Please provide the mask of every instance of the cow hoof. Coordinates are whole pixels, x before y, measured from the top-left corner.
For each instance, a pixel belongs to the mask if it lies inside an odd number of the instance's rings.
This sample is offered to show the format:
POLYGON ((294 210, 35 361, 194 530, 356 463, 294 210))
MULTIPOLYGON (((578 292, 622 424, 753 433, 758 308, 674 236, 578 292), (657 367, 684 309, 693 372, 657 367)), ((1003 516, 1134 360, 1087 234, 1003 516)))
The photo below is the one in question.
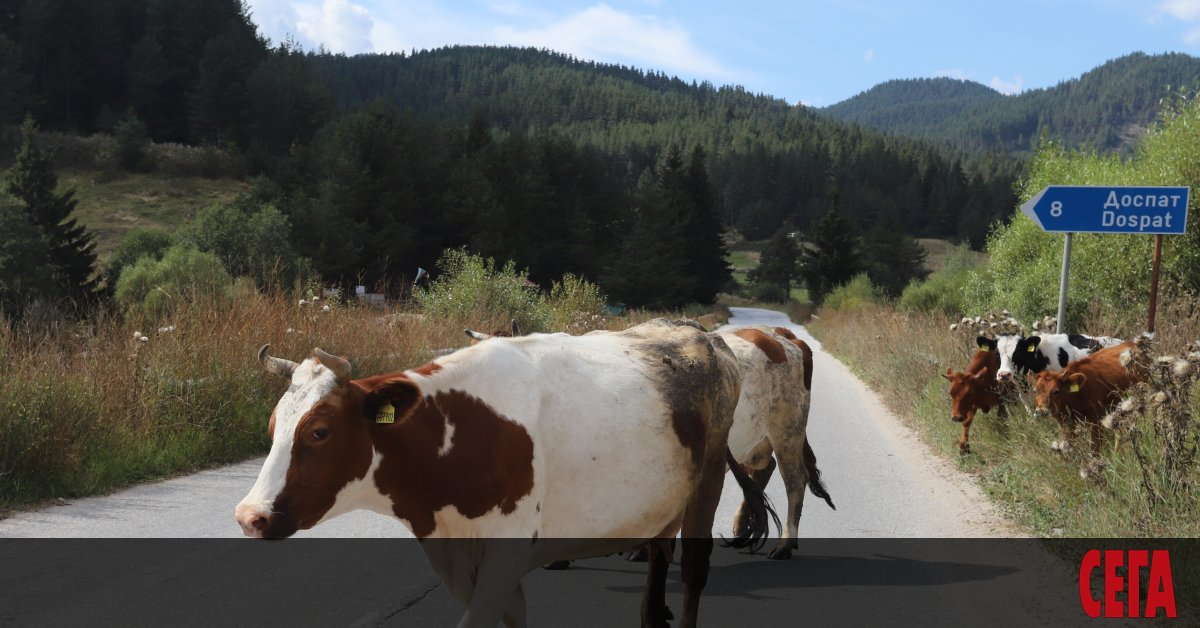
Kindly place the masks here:
POLYGON ((641 624, 643 628, 670 628, 669 620, 674 620, 674 616, 668 605, 663 605, 658 612, 653 614, 653 616, 643 616, 641 624))
POLYGON ((560 560, 548 563, 542 567, 545 570, 564 570, 569 569, 573 562, 572 560, 560 560))
POLYGON ((960 455, 967 455, 971 453, 970 444, 960 444, 960 455))
POLYGON ((644 546, 632 552, 626 553, 625 560, 628 562, 648 562, 648 552, 644 546))
POLYGON ((792 558, 792 548, 787 545, 774 548, 768 553, 767 558, 773 560, 786 560, 792 558))

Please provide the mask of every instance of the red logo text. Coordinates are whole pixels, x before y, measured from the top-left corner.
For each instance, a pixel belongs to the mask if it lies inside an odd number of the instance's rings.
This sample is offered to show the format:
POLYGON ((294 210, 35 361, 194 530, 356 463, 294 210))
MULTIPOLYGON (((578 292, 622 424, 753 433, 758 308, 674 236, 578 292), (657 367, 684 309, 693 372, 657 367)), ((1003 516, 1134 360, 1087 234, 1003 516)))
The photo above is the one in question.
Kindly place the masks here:
POLYGON ((1085 554, 1080 567, 1079 584, 1079 596, 1084 612, 1091 617, 1156 617, 1161 609, 1169 619, 1176 617, 1176 605, 1168 550, 1100 550, 1092 549, 1085 554), (1103 570, 1103 599, 1094 598, 1091 585, 1095 570, 1103 570), (1141 579, 1143 570, 1148 567, 1148 580, 1143 601, 1141 579))

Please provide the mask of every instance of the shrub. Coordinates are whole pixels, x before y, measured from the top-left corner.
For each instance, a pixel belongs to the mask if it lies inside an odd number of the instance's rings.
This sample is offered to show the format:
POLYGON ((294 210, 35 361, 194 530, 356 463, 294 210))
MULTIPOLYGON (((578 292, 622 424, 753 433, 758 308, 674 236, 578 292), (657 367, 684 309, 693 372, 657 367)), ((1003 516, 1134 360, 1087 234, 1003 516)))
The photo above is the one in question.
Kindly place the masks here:
POLYGON ((748 289, 749 297, 756 301, 767 303, 783 303, 788 301, 789 296, 785 290, 781 285, 773 283, 754 283, 748 289))
POLYGON ((123 237, 108 262, 106 273, 107 285, 109 289, 114 289, 122 271, 126 268, 135 265, 142 257, 150 257, 156 260, 162 259, 163 255, 171 245, 171 235, 165 231, 154 229, 134 228, 123 237))
MULTIPOLYGON (((1132 159, 1083 151, 1069 151, 1055 143, 1042 143, 1019 190, 1022 202, 1048 185, 1182 185, 1200 187, 1200 98, 1182 98, 1167 108, 1156 126, 1146 135, 1132 159)), ((967 310, 980 311, 1004 307, 1023 319, 1056 310, 1063 235, 1044 232, 1018 210, 1009 225, 998 227, 988 239, 989 265, 970 278, 966 292, 967 310)), ((1079 234, 1074 237, 1068 304, 1068 320, 1077 321, 1093 302, 1125 312, 1141 308, 1148 295, 1152 238, 1121 234, 1079 234)), ((1200 291, 1200 221, 1190 221, 1187 235, 1164 239, 1163 272, 1167 279, 1185 290, 1200 291)))
POLYGON ((852 311, 857 310, 867 305, 881 303, 884 299, 882 293, 877 287, 873 285, 865 273, 861 273, 848 282, 833 289, 824 300, 823 307, 833 310, 846 311, 852 311))
POLYGON ((252 200, 228 205, 212 205, 201 209, 193 220, 180 231, 179 240, 202 251, 214 253, 232 275, 252 277, 261 286, 285 285, 292 283, 298 268, 305 266, 289 241, 290 223, 287 217, 272 205, 264 204, 250 207, 252 200))
POLYGON ((444 252, 437 264, 442 273, 429 287, 417 293, 417 301, 427 316, 459 323, 469 320, 503 319, 510 318, 517 321, 523 331, 552 331, 553 314, 536 288, 525 286, 526 278, 524 272, 518 272, 514 262, 510 261, 498 269, 494 260, 469 253, 466 249, 451 249, 444 252))
POLYGON ((154 320, 181 304, 216 299, 226 296, 232 284, 232 279, 216 255, 181 246, 176 246, 167 250, 160 261, 150 257, 142 257, 133 267, 128 267, 121 273, 116 286, 116 300, 128 315, 154 320))
POLYGON ((567 274, 559 281, 553 283, 547 302, 552 314, 552 330, 587 331, 594 327, 589 324, 593 321, 602 322, 597 318, 604 309, 605 300, 598 286, 571 274, 567 274))
POLYGON ((965 289, 974 269, 978 266, 966 245, 958 245, 949 255, 943 268, 932 274, 926 279, 911 282, 901 293, 898 305, 901 310, 912 312, 942 313, 956 315, 966 311, 965 289))

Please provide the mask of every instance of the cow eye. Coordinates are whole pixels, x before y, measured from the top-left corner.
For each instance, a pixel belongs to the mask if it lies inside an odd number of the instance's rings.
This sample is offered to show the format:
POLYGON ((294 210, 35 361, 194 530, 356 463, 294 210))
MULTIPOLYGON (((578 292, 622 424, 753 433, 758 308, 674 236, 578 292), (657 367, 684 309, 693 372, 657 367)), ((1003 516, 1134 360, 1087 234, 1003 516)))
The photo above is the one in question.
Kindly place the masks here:
POLYGON ((320 427, 313 430, 312 436, 315 441, 320 441, 327 437, 329 432, 329 428, 325 427, 320 427))

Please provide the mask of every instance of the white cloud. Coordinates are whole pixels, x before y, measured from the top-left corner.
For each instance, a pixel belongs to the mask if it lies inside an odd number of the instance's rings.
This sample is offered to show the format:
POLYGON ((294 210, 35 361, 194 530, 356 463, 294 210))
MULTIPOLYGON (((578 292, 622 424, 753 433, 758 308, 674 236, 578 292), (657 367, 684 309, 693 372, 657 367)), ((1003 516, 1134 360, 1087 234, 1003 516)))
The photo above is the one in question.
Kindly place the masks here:
POLYGON ((1183 35, 1183 41, 1188 44, 1194 46, 1200 46, 1200 28, 1193 28, 1183 35))
POLYGON ((375 21, 366 7, 353 3, 348 0, 324 0, 322 4, 306 3, 293 4, 296 15, 295 26, 300 35, 312 45, 322 45, 333 51, 354 54, 373 51, 371 33, 375 21))
POLYGON ((727 78, 732 74, 705 51, 694 44, 688 32, 683 28, 650 15, 635 15, 618 11, 603 2, 554 23, 523 30, 508 26, 497 27, 494 32, 499 43, 514 45, 547 48, 584 58, 609 61, 620 59, 658 69, 668 70, 708 78, 727 78))
POLYGON ((932 76, 936 78, 941 77, 951 78, 961 80, 969 80, 969 76, 967 72, 961 69, 942 69, 933 71, 932 76))
POLYGON ((1161 13, 1165 13, 1180 20, 1187 21, 1192 21, 1200 19, 1200 0, 1165 0, 1157 6, 1157 11, 1161 13))
POLYGON ((870 63, 875 58, 875 53, 873 49, 869 49, 865 51, 863 57, 865 62, 870 63))
POLYGON ((1010 95, 1019 94, 1022 90, 1023 78, 1019 75, 1015 75, 1012 81, 1007 81, 997 77, 993 77, 989 83, 992 88, 1004 94, 1010 95))

